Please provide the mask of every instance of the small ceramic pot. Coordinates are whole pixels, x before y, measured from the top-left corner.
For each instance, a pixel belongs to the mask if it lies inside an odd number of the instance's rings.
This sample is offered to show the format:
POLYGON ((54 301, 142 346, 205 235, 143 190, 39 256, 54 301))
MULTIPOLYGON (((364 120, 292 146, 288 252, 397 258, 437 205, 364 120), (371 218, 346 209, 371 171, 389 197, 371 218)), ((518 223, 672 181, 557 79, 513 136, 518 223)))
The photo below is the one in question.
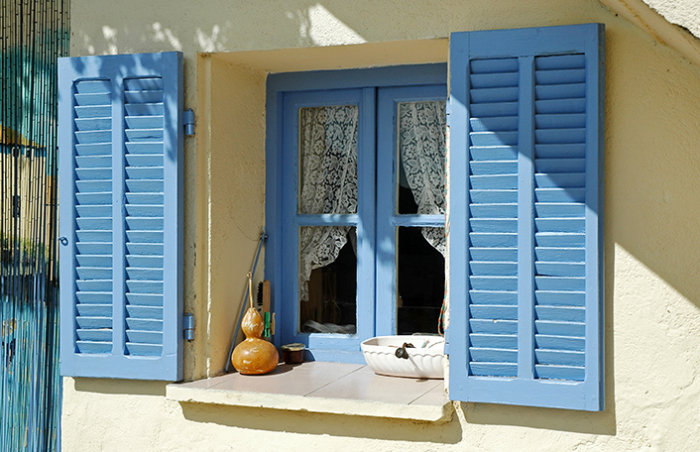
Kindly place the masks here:
POLYGON ((283 360, 286 364, 299 364, 304 361, 305 349, 305 345, 301 343, 292 343, 283 345, 279 348, 282 350, 283 360))

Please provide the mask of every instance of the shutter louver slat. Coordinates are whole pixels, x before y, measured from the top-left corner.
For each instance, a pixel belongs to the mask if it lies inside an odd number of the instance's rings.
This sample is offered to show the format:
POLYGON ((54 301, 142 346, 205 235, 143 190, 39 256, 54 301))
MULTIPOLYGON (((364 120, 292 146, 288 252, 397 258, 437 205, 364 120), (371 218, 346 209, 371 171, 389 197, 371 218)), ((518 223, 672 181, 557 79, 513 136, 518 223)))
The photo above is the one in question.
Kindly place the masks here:
POLYGON ((77 340, 76 343, 76 348, 78 353, 87 354, 103 354, 110 353, 112 349, 111 343, 103 342, 97 342, 77 340))
POLYGON ((472 162, 483 160, 517 160, 517 148, 512 146, 491 146, 487 147, 471 146, 470 149, 470 158, 472 162))
POLYGON ((585 324, 578 322, 553 322, 540 320, 536 320, 535 323, 537 331, 539 331, 541 335, 546 335, 563 336, 570 335, 573 337, 583 337, 585 330, 585 324))
POLYGON ((510 335, 517 334, 517 322, 512 320, 497 320, 497 321, 481 319, 471 319, 469 323, 471 331, 476 334, 501 334, 510 335))
POLYGON ((585 375, 585 371, 584 367, 578 367, 558 365, 549 364, 547 365, 536 365, 535 368, 537 376, 542 379, 559 380, 567 380, 582 381, 585 375))
POLYGON ((82 118, 84 119, 76 118, 75 121, 76 129, 79 131, 90 131, 110 129, 111 127, 111 118, 107 117, 101 118, 100 116, 95 118, 82 118))
POLYGON ((491 290, 470 290, 470 296, 473 304, 482 305, 494 304, 497 305, 517 305, 517 295, 514 291, 500 290, 495 291, 491 290))
MULTIPOLYGON (((79 94, 88 94, 92 93, 111 94, 111 85, 109 80, 105 79, 100 79, 96 80, 82 80, 76 83, 75 92, 79 94)), ((108 106, 111 102, 106 102, 108 106)))
MULTIPOLYGON (((538 305, 535 308, 536 316, 537 320, 562 321, 584 322, 585 318, 585 312, 583 308, 575 307, 567 307, 547 305, 538 305)), ((535 340, 537 341, 537 334, 536 332, 535 340)))
POLYGON ((77 144, 108 144, 111 139, 111 131, 109 130, 104 131, 97 129, 93 129, 89 131, 75 131, 75 137, 77 144))
POLYGON ((109 156, 111 160, 111 144, 95 144, 89 145, 75 144, 75 154, 78 156, 109 156))
POLYGON ((128 153, 133 155, 144 154, 146 155, 151 154, 155 154, 162 155, 163 144, 158 142, 129 142, 125 143, 128 153))
POLYGON ((75 106, 74 109, 76 118, 96 118, 109 117, 111 114, 111 106, 75 106))
POLYGON ((106 330, 89 330, 77 329, 76 332, 78 340, 82 341, 93 342, 107 342, 111 340, 111 332, 106 330))
POLYGON ((495 285, 497 285, 504 290, 510 290, 514 291, 517 290, 517 278, 513 277, 495 276, 471 276, 470 279, 471 286, 473 290, 487 290, 495 285))
MULTIPOLYGON (((162 302, 162 288, 156 288, 140 289, 146 291, 142 292, 135 292, 127 293, 126 298, 130 304, 141 306, 160 306, 162 302)), ((147 283, 150 281, 144 280, 132 280, 131 283, 142 282, 147 283)), ((128 287, 132 287, 130 283, 128 287)))
POLYGON ((108 91, 99 93, 81 94, 80 95, 78 89, 74 95, 75 105, 80 106, 105 106, 110 104, 110 92, 108 91))

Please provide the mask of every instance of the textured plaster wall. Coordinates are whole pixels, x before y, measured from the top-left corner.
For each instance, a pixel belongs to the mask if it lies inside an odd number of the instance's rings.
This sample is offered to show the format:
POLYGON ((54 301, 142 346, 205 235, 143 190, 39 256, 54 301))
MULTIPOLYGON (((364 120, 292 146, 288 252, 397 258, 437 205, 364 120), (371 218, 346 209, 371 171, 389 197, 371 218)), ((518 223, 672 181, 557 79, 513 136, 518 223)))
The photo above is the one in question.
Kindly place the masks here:
POLYGON ((700 67, 695 54, 681 54, 611 7, 592 0, 412 1, 311 1, 255 2, 214 0, 204 3, 179 0, 101 2, 72 0, 72 55, 180 50, 185 54, 186 104, 197 111, 197 136, 186 140, 186 307, 197 316, 197 339, 186 347, 185 368, 187 379, 219 374, 223 366, 234 319, 263 218, 264 178, 264 83, 266 71, 292 70, 445 60, 445 40, 452 31, 596 22, 606 23, 605 251, 606 255, 606 411, 595 413, 491 405, 458 404, 454 420, 441 426, 390 420, 177 403, 166 399, 164 383, 68 378, 64 381, 63 450, 257 450, 700 450, 700 301, 700 152, 700 67), (369 43, 340 50, 316 47, 369 43), (386 41, 432 40, 407 46, 386 41), (308 49, 267 53, 262 51, 293 48, 308 49))
POLYGON ((689 30, 695 37, 700 37, 700 2, 693 0, 642 0, 649 6, 655 10, 670 22, 676 24, 689 30))

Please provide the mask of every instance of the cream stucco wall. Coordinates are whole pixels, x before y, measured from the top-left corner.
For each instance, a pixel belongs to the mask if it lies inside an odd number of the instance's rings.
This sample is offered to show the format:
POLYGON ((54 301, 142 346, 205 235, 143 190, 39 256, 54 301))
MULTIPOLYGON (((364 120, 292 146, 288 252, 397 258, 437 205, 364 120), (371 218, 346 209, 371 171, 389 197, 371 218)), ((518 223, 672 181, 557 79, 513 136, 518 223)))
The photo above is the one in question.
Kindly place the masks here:
POLYGON ((166 399, 164 383, 87 379, 64 379, 63 450, 236 450, 246 445, 254 450, 695 450, 700 449, 700 245, 700 69, 697 43, 669 28, 662 39, 645 26, 656 17, 650 9, 647 21, 619 9, 620 3, 643 5, 640 1, 548 0, 388 1, 315 1, 255 2, 214 0, 199 2, 176 0, 103 2, 72 0, 71 55, 181 50, 185 56, 185 102, 197 112, 198 134, 185 142, 186 242, 185 305, 197 318, 196 340, 185 347, 186 379, 217 375, 224 366, 233 324, 264 217, 264 90, 266 72, 446 60, 446 39, 452 31, 602 22, 606 24, 605 247, 606 259, 606 411, 597 413, 477 404, 457 404, 456 416, 448 424, 434 425, 392 420, 177 403, 166 399), (358 47, 329 48, 350 43, 358 47))

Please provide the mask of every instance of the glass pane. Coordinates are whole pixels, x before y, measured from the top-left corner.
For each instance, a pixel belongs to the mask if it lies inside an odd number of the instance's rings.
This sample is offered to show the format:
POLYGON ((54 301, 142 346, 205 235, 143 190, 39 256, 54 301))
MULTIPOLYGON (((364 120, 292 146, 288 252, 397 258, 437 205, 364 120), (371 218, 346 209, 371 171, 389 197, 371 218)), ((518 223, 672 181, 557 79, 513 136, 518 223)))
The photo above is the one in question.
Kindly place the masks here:
POLYGON ((445 139, 446 123, 445 100, 439 101, 403 102, 398 104, 399 129, 398 134, 398 173, 397 182, 398 198, 397 213, 402 214, 445 214, 445 139))
POLYGON ((321 332, 326 333, 355 334, 356 330, 357 251, 356 228, 347 226, 325 226, 321 227, 300 227, 299 258, 299 306, 300 320, 299 331, 305 333, 321 332))
POLYGON ((358 107, 354 105, 336 106, 308 107, 299 109, 299 168, 298 211, 303 214, 352 214, 357 212, 357 153, 358 107))
POLYGON ((443 302, 445 287, 445 262, 444 258, 445 248, 445 241, 444 228, 424 227, 399 227, 397 245, 397 285, 398 289, 397 306, 397 334, 430 333, 438 333, 438 320, 443 302))

